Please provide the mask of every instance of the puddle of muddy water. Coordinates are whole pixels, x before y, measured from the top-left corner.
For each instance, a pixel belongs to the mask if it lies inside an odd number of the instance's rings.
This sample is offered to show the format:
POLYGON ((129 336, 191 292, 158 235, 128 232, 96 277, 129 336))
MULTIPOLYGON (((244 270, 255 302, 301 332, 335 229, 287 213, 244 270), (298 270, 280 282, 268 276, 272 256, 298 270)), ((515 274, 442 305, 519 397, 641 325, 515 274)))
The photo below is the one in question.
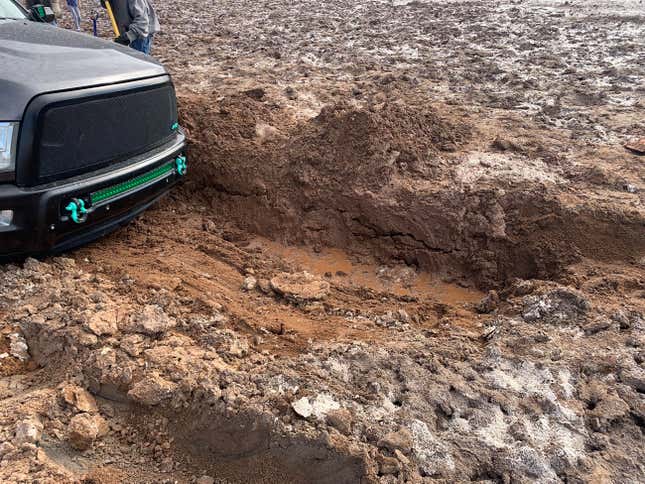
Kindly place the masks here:
POLYGON ((484 295, 480 291, 445 282, 436 275, 403 265, 385 266, 374 263, 358 262, 343 250, 334 248, 325 248, 317 252, 308 247, 283 245, 258 236, 251 241, 249 248, 256 248, 296 265, 301 269, 329 280, 337 284, 368 288, 380 292, 385 292, 401 296, 411 296, 423 298, 431 298, 441 303, 452 305, 479 301, 484 295))

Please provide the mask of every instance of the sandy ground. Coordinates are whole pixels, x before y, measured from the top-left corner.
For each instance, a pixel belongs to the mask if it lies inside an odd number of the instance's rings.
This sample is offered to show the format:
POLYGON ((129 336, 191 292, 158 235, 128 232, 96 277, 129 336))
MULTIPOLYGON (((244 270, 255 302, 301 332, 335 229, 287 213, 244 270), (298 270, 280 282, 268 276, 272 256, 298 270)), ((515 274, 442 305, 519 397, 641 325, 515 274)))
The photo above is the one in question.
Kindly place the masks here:
MULTIPOLYGON (((64 257, 0 266, 0 479, 4 482, 322 482, 527 482, 634 483, 644 481, 643 424, 645 420, 645 227, 643 158, 622 145, 643 136, 645 13, 641 2, 316 1, 180 1, 157 4, 164 28, 152 52, 171 69, 179 95, 182 123, 190 138, 190 174, 185 184, 127 228, 64 257)), ((101 34, 110 34, 102 18, 101 34)))

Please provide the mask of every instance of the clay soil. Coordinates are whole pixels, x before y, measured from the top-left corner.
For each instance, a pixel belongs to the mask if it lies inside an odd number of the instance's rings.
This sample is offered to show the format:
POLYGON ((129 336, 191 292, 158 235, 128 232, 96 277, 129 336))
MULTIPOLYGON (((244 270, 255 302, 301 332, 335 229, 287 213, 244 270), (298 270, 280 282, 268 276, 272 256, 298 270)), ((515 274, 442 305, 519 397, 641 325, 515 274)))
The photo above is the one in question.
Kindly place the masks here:
MULTIPOLYGON (((129 226, 72 254, 0 266, 0 479, 4 482, 322 482, 499 482, 636 483, 645 480, 643 435, 645 418, 645 164, 635 147, 645 135, 645 11, 638 1, 311 1, 156 1, 164 31, 156 37, 153 54, 171 70, 179 98, 181 122, 189 137, 189 174, 184 184, 129 226)), ((109 36, 107 22, 100 20, 101 35, 109 36)), ((82 5, 86 17, 94 6, 82 5)))

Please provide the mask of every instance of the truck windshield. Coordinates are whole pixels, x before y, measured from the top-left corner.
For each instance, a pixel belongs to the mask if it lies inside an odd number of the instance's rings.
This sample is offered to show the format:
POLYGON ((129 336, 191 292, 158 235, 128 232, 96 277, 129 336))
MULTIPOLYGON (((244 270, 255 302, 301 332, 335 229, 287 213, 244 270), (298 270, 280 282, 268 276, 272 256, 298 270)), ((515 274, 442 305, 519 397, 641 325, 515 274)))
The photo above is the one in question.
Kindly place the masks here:
POLYGON ((11 0, 0 0, 0 19, 18 19, 22 20, 25 19, 25 15, 22 9, 15 3, 11 0))

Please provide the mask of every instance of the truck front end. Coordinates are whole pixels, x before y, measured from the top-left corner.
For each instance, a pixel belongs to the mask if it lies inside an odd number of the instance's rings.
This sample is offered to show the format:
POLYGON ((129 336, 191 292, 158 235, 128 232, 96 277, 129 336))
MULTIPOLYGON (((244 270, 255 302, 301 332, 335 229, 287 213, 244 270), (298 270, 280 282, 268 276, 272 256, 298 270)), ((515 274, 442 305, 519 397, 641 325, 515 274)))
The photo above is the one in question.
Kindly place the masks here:
POLYGON ((45 26, 35 27, 26 21, 0 22, 0 63, 11 61, 15 70, 0 73, 0 259, 61 252, 100 237, 131 220, 170 190, 186 174, 185 137, 179 126, 175 93, 170 77, 160 65, 146 57, 110 43, 45 26), (34 42, 33 38, 41 36, 51 40, 47 45, 34 42))

